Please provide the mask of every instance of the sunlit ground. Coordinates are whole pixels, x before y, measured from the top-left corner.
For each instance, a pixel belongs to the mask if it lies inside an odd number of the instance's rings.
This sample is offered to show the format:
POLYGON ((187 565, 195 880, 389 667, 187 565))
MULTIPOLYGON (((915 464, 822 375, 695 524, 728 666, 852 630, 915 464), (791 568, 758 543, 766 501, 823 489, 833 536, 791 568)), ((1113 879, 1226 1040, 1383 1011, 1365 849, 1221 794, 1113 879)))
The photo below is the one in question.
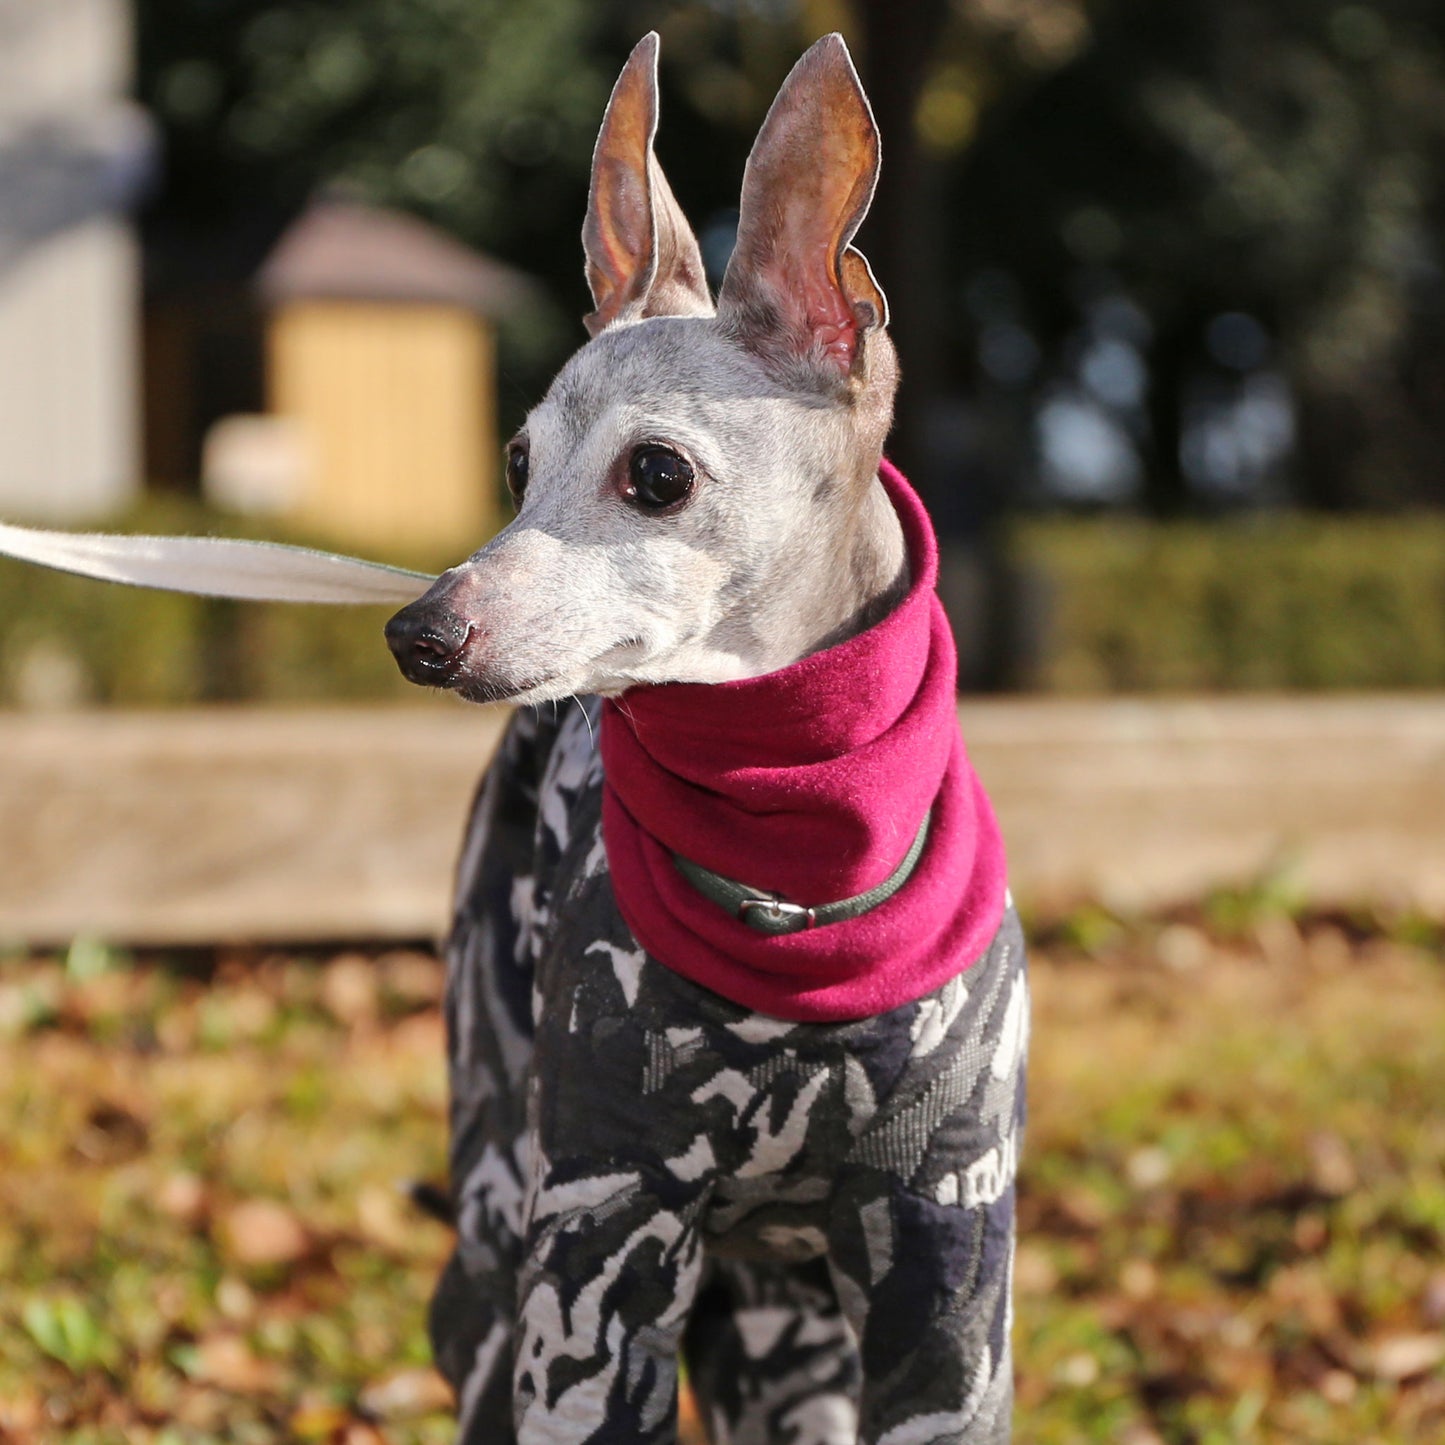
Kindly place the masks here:
POLYGON ((1019 1363, 1018 1440, 1045 1445, 1079 1442, 1317 1445, 1445 1441, 1445 963, 1438 934, 1404 942, 1322 921, 1301 930, 1286 917, 1262 917, 1225 940, 1187 924, 1099 941, 1095 953, 1055 945, 1037 953, 1030 1131, 1021 1199, 1016 1347, 1019 1363))
MULTIPOLYGON (((1036 950, 1032 1112, 1022 1191, 1017 1320, 1018 1442, 1421 1444, 1445 1438, 1445 964, 1439 933, 1244 909, 1123 927, 1088 911, 1048 931, 1036 950)), ((83 946, 65 958, 11 958, 0 969, 0 1436, 14 1442, 425 1441, 448 1438, 447 1392, 427 1367, 423 1307, 449 1235, 412 1206, 398 1186, 442 1174, 444 1094, 438 968, 415 952, 304 958, 243 953, 131 960, 83 946)))

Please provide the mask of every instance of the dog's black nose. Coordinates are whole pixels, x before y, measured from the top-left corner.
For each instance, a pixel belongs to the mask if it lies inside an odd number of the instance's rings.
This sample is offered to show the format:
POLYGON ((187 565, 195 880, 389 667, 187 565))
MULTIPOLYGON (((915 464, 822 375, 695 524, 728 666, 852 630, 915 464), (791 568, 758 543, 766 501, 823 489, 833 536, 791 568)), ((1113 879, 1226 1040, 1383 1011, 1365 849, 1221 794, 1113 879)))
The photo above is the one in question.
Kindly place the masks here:
POLYGON ((408 605, 390 619, 385 628, 386 640, 403 674, 408 680, 421 685, 444 686, 450 681, 456 670, 471 634, 473 626, 464 619, 419 602, 408 605))

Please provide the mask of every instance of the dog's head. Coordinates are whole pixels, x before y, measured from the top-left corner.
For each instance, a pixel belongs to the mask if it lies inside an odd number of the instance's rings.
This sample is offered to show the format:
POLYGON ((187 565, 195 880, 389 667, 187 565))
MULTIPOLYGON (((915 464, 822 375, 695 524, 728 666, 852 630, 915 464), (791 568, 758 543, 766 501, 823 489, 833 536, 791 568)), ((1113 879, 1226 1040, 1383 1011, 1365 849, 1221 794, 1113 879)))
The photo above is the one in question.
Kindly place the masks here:
POLYGON ((543 701, 589 691, 616 693, 636 683, 727 680, 771 671, 865 624, 898 593, 905 564, 898 526, 875 478, 897 380, 884 297, 851 240, 871 201, 880 158, 876 126, 841 37, 821 39, 796 63, 768 113, 745 169, 736 246, 714 306, 697 243, 652 152, 657 116, 657 36, 649 35, 633 51, 615 87, 597 142, 583 240, 595 311, 585 320, 591 339, 568 361, 507 449, 507 476, 519 513, 506 529, 388 623, 387 638, 406 677, 481 700, 543 701))

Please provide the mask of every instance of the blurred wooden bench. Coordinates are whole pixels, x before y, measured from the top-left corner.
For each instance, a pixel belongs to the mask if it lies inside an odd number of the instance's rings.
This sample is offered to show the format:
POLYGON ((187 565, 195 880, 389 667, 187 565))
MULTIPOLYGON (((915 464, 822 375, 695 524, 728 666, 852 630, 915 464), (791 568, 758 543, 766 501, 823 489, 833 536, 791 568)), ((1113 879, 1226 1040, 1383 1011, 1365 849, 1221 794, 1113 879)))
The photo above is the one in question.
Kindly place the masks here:
MULTIPOLYGON (((0 942, 55 944, 82 932, 123 944, 425 938, 444 929, 454 859, 468 802, 506 714, 441 699, 401 708, 0 715, 0 942)), ((965 702, 961 710, 970 750, 1004 821, 1015 893, 1026 903, 1051 909, 1088 895, 1125 909, 1157 906, 1285 869, 1316 901, 1414 907, 1445 917, 1445 697, 1427 697, 965 702)))

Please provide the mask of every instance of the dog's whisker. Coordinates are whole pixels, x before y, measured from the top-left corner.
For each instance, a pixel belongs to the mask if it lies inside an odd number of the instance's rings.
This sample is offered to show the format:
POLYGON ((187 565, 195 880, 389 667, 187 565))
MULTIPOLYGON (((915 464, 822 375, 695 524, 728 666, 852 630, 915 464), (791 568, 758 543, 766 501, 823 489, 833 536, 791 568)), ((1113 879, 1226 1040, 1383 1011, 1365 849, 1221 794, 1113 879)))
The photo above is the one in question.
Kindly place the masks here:
POLYGON ((597 740, 591 715, 588 709, 578 696, 574 695, 571 699, 577 706, 583 717, 586 724, 590 743, 595 750, 597 740))

